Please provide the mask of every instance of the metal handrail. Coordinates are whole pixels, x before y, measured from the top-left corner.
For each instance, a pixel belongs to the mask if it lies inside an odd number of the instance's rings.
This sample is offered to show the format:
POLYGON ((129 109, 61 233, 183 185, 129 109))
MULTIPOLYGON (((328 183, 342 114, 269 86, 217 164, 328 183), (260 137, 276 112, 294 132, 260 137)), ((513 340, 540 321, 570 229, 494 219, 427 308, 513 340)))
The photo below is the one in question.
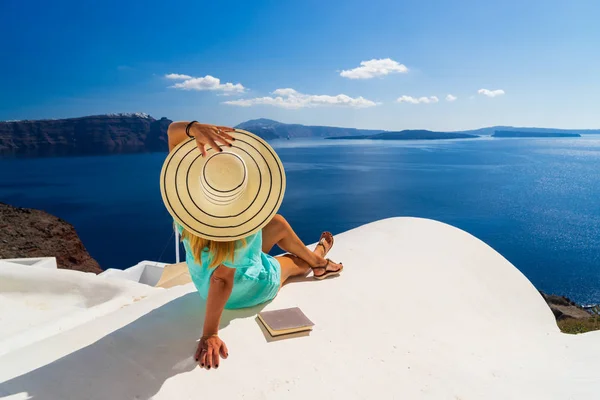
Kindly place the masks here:
POLYGON ((179 233, 176 227, 174 227, 175 233, 175 253, 176 263, 179 263, 180 261, 180 246, 179 241, 180 243, 179 237, 179 233))

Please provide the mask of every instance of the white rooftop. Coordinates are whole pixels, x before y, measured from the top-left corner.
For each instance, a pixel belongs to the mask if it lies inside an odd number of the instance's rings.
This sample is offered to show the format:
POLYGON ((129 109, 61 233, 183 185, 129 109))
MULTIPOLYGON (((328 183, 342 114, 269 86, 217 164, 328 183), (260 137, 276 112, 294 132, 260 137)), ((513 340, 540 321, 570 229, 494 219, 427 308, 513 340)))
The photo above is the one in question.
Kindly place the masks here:
POLYGON ((161 289, 120 279, 116 280, 100 279, 95 274, 63 269, 56 269, 56 260, 51 258, 19 260, 0 260, 0 356, 21 347, 29 345, 39 340, 55 335, 104 315, 114 312, 125 306, 140 300, 161 289))
MULTIPOLYGON (((0 398, 21 399, 303 399, 311 398, 484 399, 590 399, 600 394, 600 331, 575 336, 560 333, 550 309, 530 282, 510 263, 484 243, 462 231, 436 221, 409 218, 397 218, 380 221, 337 235, 331 258, 345 263, 342 276, 320 282, 307 278, 286 285, 275 300, 263 307, 224 312, 221 334, 231 353, 218 370, 205 371, 192 360, 204 316, 204 305, 191 284, 167 289, 149 289, 146 297, 47 336, 20 345, 0 356, 0 398), (316 325, 311 335, 276 341, 267 338, 254 317, 259 310, 299 306, 316 325)), ((21 289, 7 292, 5 286, 0 295, 18 301, 21 289)), ((10 309, 1 308, 0 322, 13 318, 10 309)), ((51 280, 44 291, 60 296, 51 280)), ((94 285, 85 296, 97 296, 94 285)), ((91 277, 106 282, 109 278, 91 277)))

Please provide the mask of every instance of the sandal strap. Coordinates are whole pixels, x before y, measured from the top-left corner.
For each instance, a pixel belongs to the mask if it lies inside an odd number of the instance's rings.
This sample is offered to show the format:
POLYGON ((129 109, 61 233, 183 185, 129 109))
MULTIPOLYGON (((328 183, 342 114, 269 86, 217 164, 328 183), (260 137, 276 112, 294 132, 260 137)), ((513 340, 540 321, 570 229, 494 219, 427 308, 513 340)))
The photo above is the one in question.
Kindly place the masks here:
POLYGON ((324 237, 323 239, 320 239, 322 240, 318 242, 317 246, 322 246, 324 250, 324 251, 328 251, 327 250, 323 242, 324 241, 324 237))
MULTIPOLYGON (((325 253, 329 252, 325 245, 326 239, 325 237, 322 237, 317 244, 317 246, 322 246, 325 253)), ((333 245, 333 238, 331 244, 329 251, 333 245)))
POLYGON ((327 270, 327 267, 330 265, 328 264, 332 261, 328 258, 326 258, 327 263, 324 265, 318 265, 314 267, 309 267, 312 269, 317 269, 324 268, 322 269, 327 270))
POLYGON ((310 269, 324 269, 326 270, 329 265, 331 261, 329 258, 326 258, 327 263, 321 266, 310 267, 312 268, 310 269))

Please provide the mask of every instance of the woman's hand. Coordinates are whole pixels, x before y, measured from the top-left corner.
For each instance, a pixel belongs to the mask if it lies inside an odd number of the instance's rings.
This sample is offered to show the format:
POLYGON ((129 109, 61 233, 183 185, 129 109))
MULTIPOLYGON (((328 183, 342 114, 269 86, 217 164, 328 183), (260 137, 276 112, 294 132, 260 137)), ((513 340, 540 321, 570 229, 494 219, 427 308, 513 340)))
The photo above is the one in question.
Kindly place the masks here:
POLYGON ((221 264, 212 273, 206 305, 206 311, 203 329, 203 335, 199 342, 195 357, 200 364, 200 366, 208 369, 213 368, 218 368, 220 359, 218 357, 228 358, 228 350, 226 344, 215 334, 218 332, 222 313, 225 305, 229 298, 233 288, 233 282, 236 269, 227 267, 221 264))
POLYGON ((208 369, 214 368, 218 368, 220 363, 220 356, 225 360, 228 356, 228 349, 224 342, 217 336, 213 335, 214 336, 203 337, 201 338, 194 358, 199 362, 201 367, 208 369))
POLYGON ((198 147, 202 154, 202 157, 206 157, 207 153, 205 147, 207 144, 212 147, 216 151, 222 151, 222 148, 217 143, 231 147, 231 141, 236 140, 227 132, 234 132, 233 128, 222 126, 217 126, 205 124, 195 123, 191 125, 189 131, 190 135, 194 136, 198 147))

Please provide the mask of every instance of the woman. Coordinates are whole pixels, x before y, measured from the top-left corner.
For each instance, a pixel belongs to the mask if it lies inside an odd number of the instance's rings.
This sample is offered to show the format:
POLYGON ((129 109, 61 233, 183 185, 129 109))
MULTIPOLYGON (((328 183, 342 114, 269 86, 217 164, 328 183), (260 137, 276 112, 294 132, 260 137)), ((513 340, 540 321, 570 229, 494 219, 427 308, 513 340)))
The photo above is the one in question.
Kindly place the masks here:
POLYGON ((167 208, 174 218, 186 250, 186 261, 193 281, 202 297, 206 299, 206 311, 203 332, 195 356, 202 368, 218 368, 221 357, 228 358, 227 346, 217 335, 223 309, 250 307, 273 299, 283 284, 293 277, 306 275, 311 269, 317 280, 341 273, 343 266, 325 258, 334 243, 333 236, 325 231, 314 251, 308 250, 282 215, 275 214, 282 200, 285 187, 285 175, 279 159, 267 143, 250 133, 222 126, 207 125, 193 122, 173 122, 168 128, 169 154, 161 172, 161 191, 167 208), (275 244, 290 254, 272 258, 268 253, 275 244), (256 199, 262 200, 259 208, 256 199))

